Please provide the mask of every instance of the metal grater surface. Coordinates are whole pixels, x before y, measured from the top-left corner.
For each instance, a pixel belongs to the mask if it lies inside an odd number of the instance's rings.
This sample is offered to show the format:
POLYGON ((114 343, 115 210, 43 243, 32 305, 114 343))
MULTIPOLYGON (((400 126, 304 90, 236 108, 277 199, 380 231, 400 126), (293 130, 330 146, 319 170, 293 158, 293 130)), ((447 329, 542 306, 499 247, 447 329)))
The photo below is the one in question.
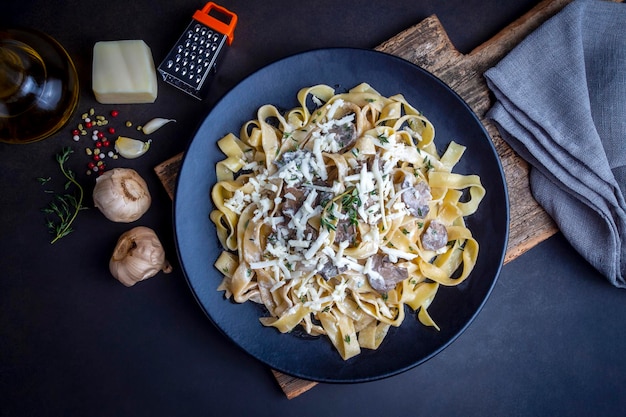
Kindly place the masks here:
POLYGON ((194 20, 188 26, 175 45, 159 66, 158 70, 166 82, 174 86, 200 100, 204 97, 205 91, 216 71, 218 60, 220 53, 226 42, 227 36, 212 29, 194 20))

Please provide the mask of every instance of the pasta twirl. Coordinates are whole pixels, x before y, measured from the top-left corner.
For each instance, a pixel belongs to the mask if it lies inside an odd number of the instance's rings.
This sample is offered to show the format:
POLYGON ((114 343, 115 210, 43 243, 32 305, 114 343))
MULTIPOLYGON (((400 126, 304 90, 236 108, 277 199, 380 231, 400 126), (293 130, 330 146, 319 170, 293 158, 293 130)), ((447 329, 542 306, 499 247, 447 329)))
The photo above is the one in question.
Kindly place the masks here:
POLYGON ((464 220, 477 210, 485 191, 478 176, 452 173, 466 148, 452 141, 441 156, 434 146, 435 131, 430 121, 400 95, 385 98, 366 83, 338 95, 330 86, 318 85, 301 89, 297 95, 299 106, 282 114, 271 104, 258 108, 257 118, 244 124, 238 137, 231 133, 217 142, 226 158, 215 166, 218 180, 211 193, 215 208, 210 216, 224 250, 214 265, 225 275, 218 289, 239 303, 248 301, 263 304, 269 313, 260 323, 286 333, 300 325, 310 335, 326 335, 344 360, 359 354, 362 348, 377 350, 391 326, 400 326, 405 316, 405 305, 418 312, 417 317, 424 325, 439 328, 427 312, 440 286, 456 286, 468 277, 476 262, 479 246, 464 220))

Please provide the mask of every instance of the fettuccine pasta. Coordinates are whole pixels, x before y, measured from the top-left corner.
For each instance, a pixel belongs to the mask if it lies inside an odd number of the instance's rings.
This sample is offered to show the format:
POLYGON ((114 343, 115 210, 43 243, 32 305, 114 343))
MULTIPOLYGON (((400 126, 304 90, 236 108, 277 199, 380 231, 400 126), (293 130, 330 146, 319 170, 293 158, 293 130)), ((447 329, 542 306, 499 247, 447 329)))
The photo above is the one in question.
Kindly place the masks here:
POLYGON ((363 348, 378 349, 391 326, 400 326, 405 316, 405 305, 417 312, 417 317, 424 325, 439 328, 427 311, 440 286, 456 286, 468 277, 476 262, 479 247, 464 219, 476 211, 485 193, 478 175, 462 175, 451 172, 466 148, 452 141, 441 156, 434 145, 435 132, 432 123, 400 95, 384 97, 367 84, 361 84, 341 95, 325 84, 301 89, 297 95, 300 106, 283 113, 270 104, 258 108, 257 118, 244 124, 238 137, 231 133, 218 141, 218 146, 227 157, 216 165, 217 182, 211 192, 215 208, 210 215, 224 249, 215 264, 224 276, 218 289, 239 304, 249 301, 265 305, 269 315, 260 319, 262 324, 286 333, 299 326, 311 335, 326 335, 344 360, 358 355, 363 348))

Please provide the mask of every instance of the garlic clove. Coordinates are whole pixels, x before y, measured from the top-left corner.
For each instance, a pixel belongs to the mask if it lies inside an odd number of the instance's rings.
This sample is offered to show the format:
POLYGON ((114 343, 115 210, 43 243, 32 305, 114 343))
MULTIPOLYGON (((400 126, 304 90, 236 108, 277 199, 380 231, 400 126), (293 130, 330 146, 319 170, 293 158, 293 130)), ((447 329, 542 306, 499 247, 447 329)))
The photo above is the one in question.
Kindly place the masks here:
POLYGON ((107 171, 96 179, 96 184, 93 191, 93 196, 94 206, 98 208, 108 219, 115 222, 128 223, 138 220, 149 208, 151 204, 151 197, 146 182, 135 170, 128 168, 115 168, 115 169, 107 171))
POLYGON ((127 137, 119 136, 115 142, 115 150, 123 157, 127 159, 134 159, 139 157, 145 154, 149 150, 151 143, 151 139, 145 142, 127 137))
POLYGON ((122 234, 119 238, 109 262, 109 268, 112 275, 123 284, 128 287, 132 286, 138 282, 154 276, 162 271, 166 274, 172 272, 172 267, 165 257, 165 253, 162 245, 155 232, 150 228, 143 226, 137 226, 122 234))
POLYGON ((143 125, 142 129, 143 133, 147 135, 152 133, 159 129, 166 124, 172 122, 176 122, 176 119, 155 118, 143 125))

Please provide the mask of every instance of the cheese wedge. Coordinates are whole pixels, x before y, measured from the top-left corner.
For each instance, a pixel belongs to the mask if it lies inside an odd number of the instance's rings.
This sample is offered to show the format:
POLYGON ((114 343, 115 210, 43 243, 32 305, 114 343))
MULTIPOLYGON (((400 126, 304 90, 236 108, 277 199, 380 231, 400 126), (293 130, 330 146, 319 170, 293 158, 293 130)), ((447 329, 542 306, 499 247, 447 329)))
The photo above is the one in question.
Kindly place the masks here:
POLYGON ((142 40, 122 40, 118 41, 100 41, 95 44, 93 54, 92 86, 95 97, 99 103, 108 104, 153 103, 157 97, 157 77, 151 51, 147 44, 142 40))

